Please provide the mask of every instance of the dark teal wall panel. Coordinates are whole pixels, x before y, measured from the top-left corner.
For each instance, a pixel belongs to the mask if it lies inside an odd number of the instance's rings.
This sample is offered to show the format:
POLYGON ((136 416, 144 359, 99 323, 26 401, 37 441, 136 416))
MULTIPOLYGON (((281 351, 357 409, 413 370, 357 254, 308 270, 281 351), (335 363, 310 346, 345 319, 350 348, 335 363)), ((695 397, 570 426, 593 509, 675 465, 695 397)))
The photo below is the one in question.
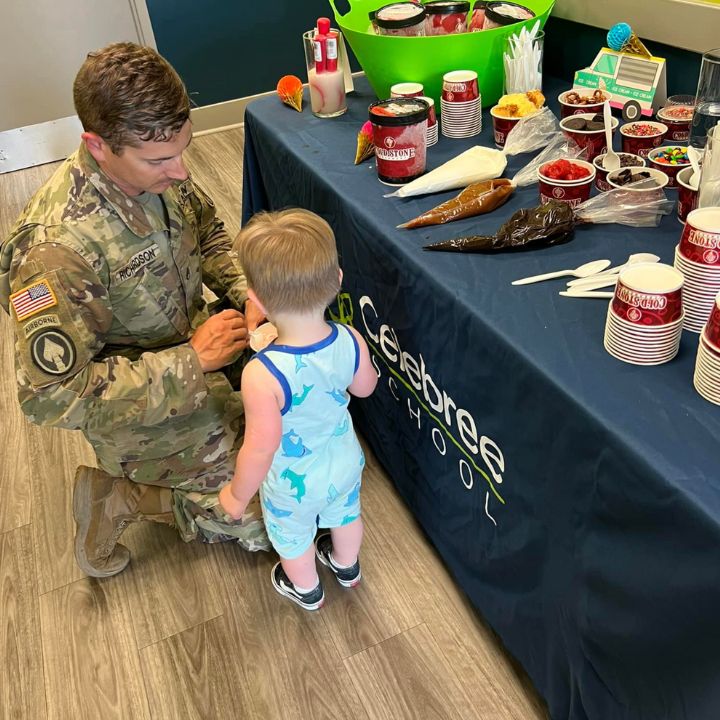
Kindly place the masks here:
MULTIPOLYGON (((575 71, 589 65, 601 47, 606 46, 606 30, 575 23, 551 16, 545 27, 546 37, 544 67, 571 82, 575 71)), ((699 54, 650 41, 643 41, 651 52, 666 59, 668 94, 695 94, 699 73, 701 56, 699 54)))
POLYGON ((274 89, 279 78, 285 74, 295 74, 305 81, 306 75, 301 33, 313 27, 318 16, 332 16, 328 0, 146 0, 158 49, 173 65, 183 78, 194 102, 201 106, 259 93, 274 89))
MULTIPOLYGON (((146 0, 159 51, 170 61, 182 76, 196 104, 202 106, 272 90, 283 74, 295 74, 305 81, 306 76, 301 34, 313 26, 318 16, 332 16, 329 0, 174 0, 146 0)), ((551 17, 546 25, 545 68, 571 82, 574 71, 589 64, 605 41, 607 31, 551 17)), ((700 62, 698 54, 648 41, 649 50, 668 59, 668 89, 670 93, 695 93, 700 62)), ((337 7, 342 8, 344 3, 340 0, 337 7)))

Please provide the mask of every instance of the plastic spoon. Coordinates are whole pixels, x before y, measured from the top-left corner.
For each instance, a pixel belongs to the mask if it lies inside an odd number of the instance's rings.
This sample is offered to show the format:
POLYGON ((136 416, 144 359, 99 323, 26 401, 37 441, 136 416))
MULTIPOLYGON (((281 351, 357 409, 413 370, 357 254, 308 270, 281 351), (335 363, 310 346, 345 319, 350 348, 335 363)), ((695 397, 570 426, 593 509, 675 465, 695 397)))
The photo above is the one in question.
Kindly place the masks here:
POLYGON ((614 297, 614 292, 600 292, 578 291, 562 291, 558 294, 565 297, 582 298, 609 299, 614 297))
POLYGON ((630 265, 638 263, 654 263, 659 262, 660 257, 651 253, 636 253, 630 255, 625 263, 621 265, 609 268, 597 274, 599 277, 584 277, 567 282, 569 287, 584 287, 587 283, 591 283, 596 280, 607 275, 617 275, 621 270, 630 265))
POLYGON ((569 269, 552 272, 520 279, 512 282, 512 285, 523 285, 569 275, 577 277, 585 277, 596 274, 607 268, 612 262, 608 259, 602 259, 589 262, 582 265, 575 269, 569 269))
POLYGON ((700 155, 697 149, 692 146, 688 146, 687 151, 688 158, 693 169, 693 172, 690 177, 688 183, 693 189, 698 189, 700 177, 700 169, 699 165, 700 155))
POLYGON ((614 286, 618 280, 619 274, 601 275, 590 277, 587 282, 581 285, 572 286, 568 284, 567 292, 573 293, 597 289, 610 286, 614 286))
POLYGON ((619 155, 615 153, 612 147, 612 135, 611 112, 609 102, 607 99, 603 104, 603 110, 605 134, 607 150, 603 162, 603 168, 609 172, 619 169, 621 166, 621 161, 619 155))

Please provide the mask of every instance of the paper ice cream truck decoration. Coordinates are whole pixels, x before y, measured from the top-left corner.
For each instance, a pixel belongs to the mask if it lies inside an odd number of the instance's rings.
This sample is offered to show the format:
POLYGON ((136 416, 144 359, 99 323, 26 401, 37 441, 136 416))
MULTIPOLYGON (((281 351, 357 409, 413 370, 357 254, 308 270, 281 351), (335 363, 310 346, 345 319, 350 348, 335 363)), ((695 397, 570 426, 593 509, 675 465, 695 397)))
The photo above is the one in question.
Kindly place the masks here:
POLYGON ((590 66, 575 73, 573 89, 601 88, 607 90, 611 95, 610 105, 622 110, 623 120, 632 121, 642 115, 652 116, 654 108, 662 107, 667 97, 665 59, 652 56, 648 57, 602 48, 590 66))

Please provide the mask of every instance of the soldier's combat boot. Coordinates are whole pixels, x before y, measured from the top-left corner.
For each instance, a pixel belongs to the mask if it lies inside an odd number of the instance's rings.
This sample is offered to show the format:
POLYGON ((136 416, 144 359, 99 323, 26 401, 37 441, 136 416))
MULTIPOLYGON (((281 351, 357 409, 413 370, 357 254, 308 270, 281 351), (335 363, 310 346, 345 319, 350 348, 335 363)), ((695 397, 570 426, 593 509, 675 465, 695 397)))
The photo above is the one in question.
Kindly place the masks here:
POLYGON ((96 468, 80 466, 76 473, 73 501, 73 513, 76 524, 75 555, 78 566, 88 575, 94 577, 108 577, 123 571, 130 561, 130 551, 118 542, 119 537, 130 523, 143 520, 149 520, 174 526, 171 489, 137 484, 123 477, 113 477, 96 468))

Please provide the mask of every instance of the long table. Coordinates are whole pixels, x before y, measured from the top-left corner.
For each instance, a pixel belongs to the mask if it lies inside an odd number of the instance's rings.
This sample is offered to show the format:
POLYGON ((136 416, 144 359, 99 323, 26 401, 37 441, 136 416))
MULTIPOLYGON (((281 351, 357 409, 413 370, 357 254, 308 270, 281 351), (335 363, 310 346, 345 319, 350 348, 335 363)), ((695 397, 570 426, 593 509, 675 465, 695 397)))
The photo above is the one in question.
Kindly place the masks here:
MULTIPOLYGON (((638 367, 619 362, 604 351, 602 342, 607 301, 560 298, 564 280, 513 288, 511 280, 604 257, 621 264, 633 252, 652 251, 671 264, 681 227, 674 215, 665 217, 659 228, 640 229, 616 225, 580 226, 569 244, 525 253, 469 255, 423 251, 428 242, 469 234, 491 234, 517 209, 538 204, 537 185, 522 189, 491 215, 409 232, 395 227, 458 192, 407 199, 387 198, 371 161, 354 167, 355 138, 375 97, 364 79, 358 80, 346 114, 330 121, 311 116, 307 95, 302 115, 269 97, 251 103, 245 115, 244 221, 258 210, 301 205, 326 217, 336 233, 344 275, 342 295, 333 314, 359 329, 368 341, 381 380, 372 398, 354 402, 354 418, 410 508, 468 596, 528 672, 556 719, 599 720, 712 719, 720 717, 720 561, 720 409, 701 398, 691 384, 698 337, 685 331, 677 359, 658 367, 638 367)), ((429 150, 429 170, 474 144, 492 145, 490 115, 485 110, 481 137, 465 140, 443 139, 429 150)), ((546 77, 545 91, 551 101, 570 84, 546 77)), ((506 174, 510 178, 531 156, 510 157, 506 174)))

